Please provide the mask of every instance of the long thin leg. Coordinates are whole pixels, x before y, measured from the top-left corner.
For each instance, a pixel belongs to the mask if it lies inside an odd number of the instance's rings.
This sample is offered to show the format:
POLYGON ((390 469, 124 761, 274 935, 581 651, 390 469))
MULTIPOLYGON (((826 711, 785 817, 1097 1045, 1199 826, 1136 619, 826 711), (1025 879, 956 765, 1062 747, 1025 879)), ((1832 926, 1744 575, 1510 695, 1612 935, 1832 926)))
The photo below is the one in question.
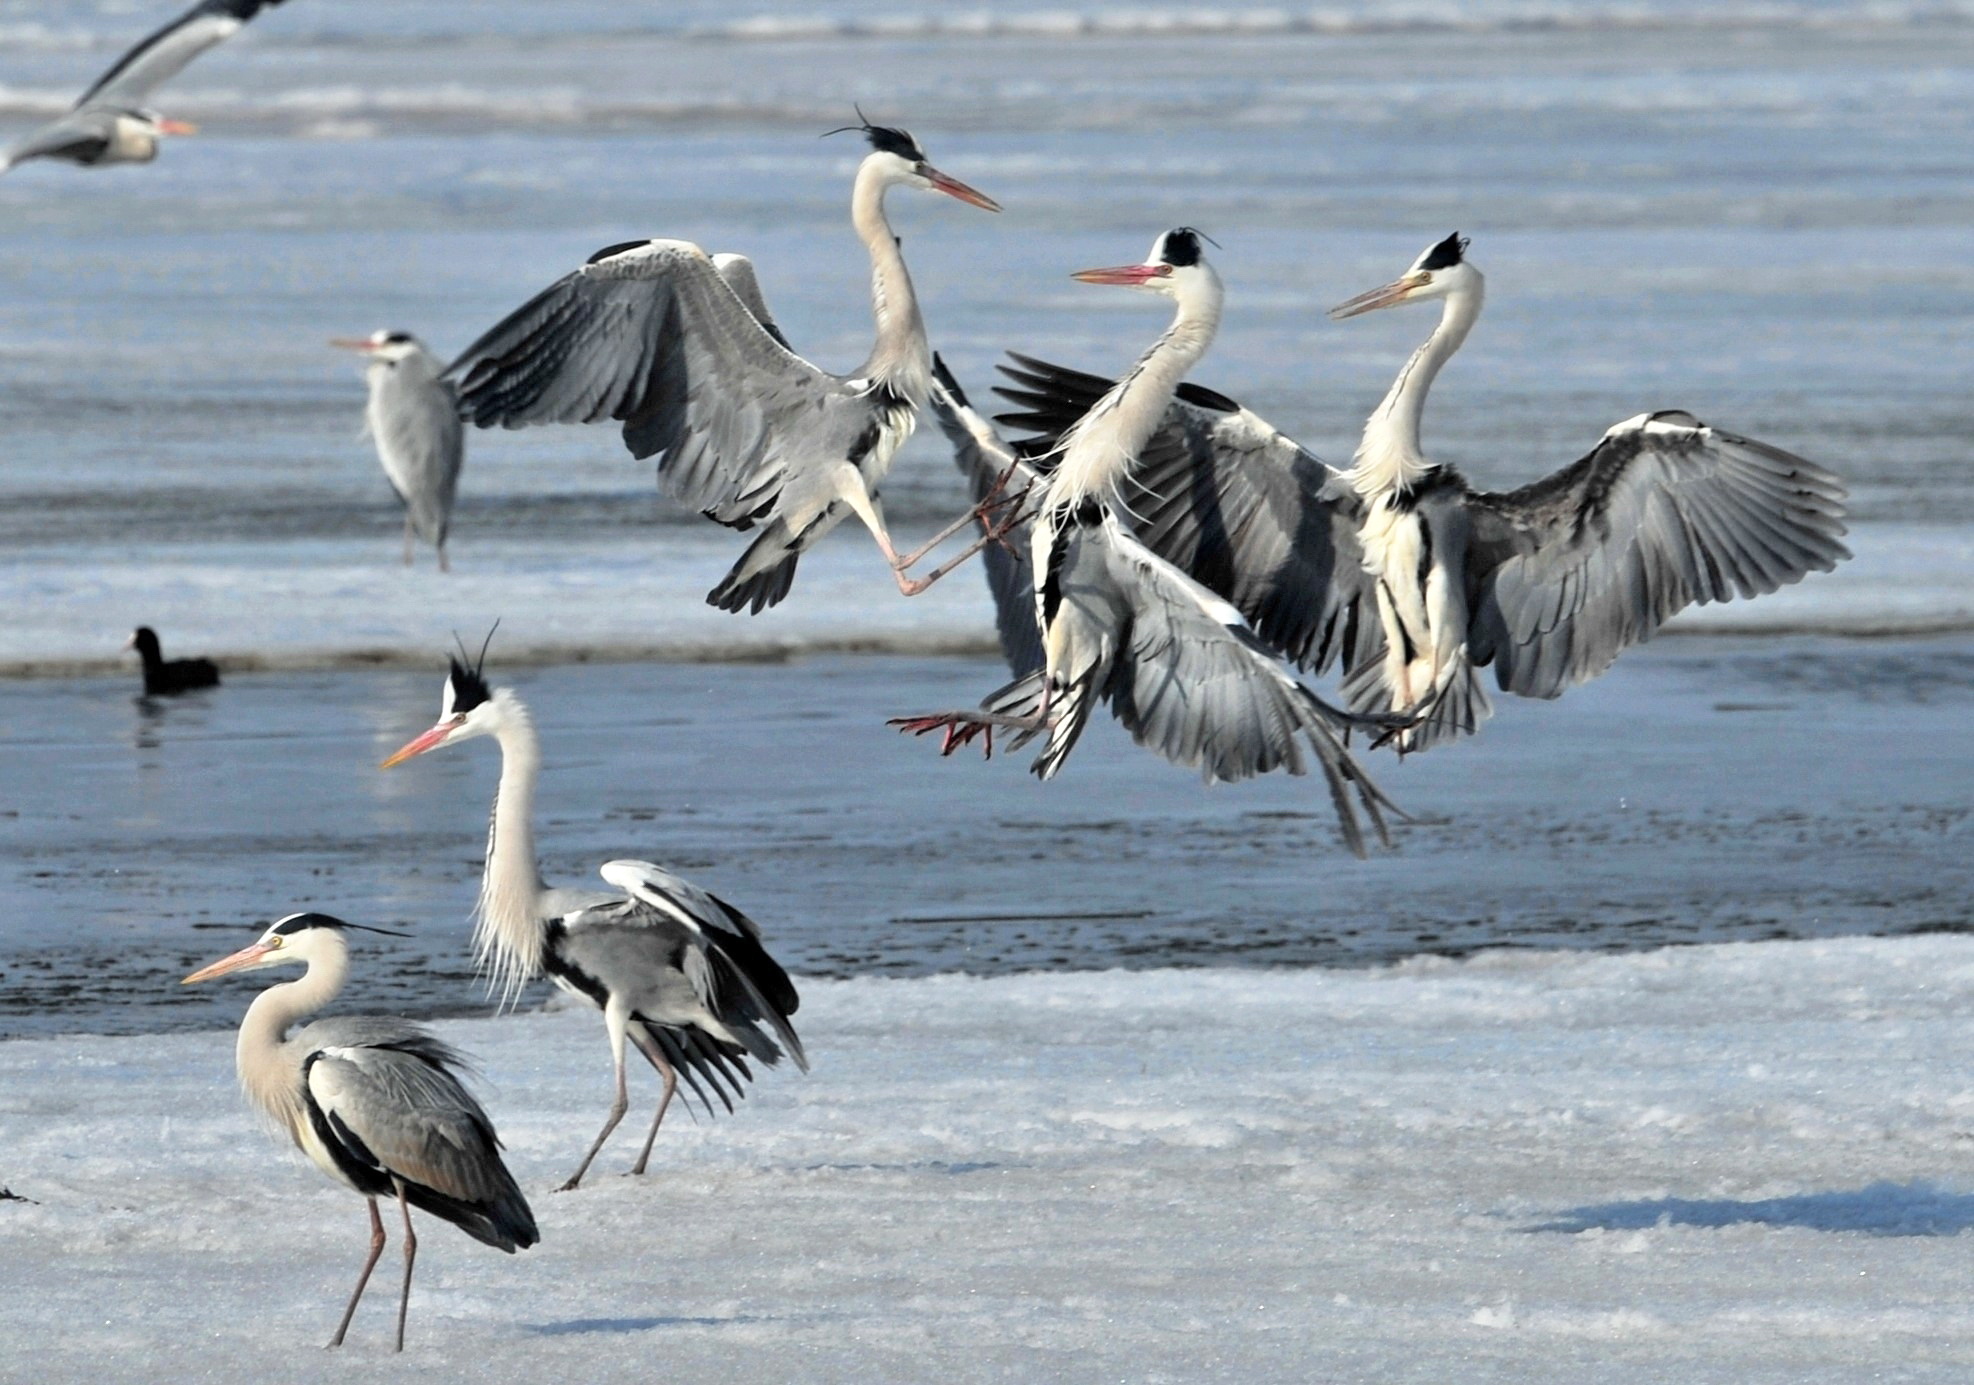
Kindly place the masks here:
POLYGON ((941 543, 985 516, 996 504, 990 496, 908 555, 899 554, 893 543, 879 507, 864 486, 860 472, 846 464, 839 472, 837 493, 867 527, 888 562, 901 593, 910 596, 920 593, 989 544, 1000 540, 1015 516, 990 526, 988 534, 959 556, 926 577, 917 579, 907 577, 904 572, 941 543))
POLYGON ((341 1347, 358 1304, 373 1270, 385 1246, 385 1235, 375 1198, 367 1198, 371 1229, 370 1248, 353 1292, 332 1339, 327 1344, 327 1348, 341 1347))
POLYGON ((405 1327, 417 1242, 410 1215, 410 1209, 402 1180, 394 1180, 404 1226, 404 1273, 397 1320, 396 1351, 403 1352, 405 1327))
POLYGON ((405 521, 403 549, 403 566, 410 567, 414 562, 414 534, 413 523, 408 512, 405 521))
POLYGON ((579 1167, 557 1191, 575 1190, 596 1156, 628 1109, 626 1062, 625 1046, 628 1016, 621 1016, 611 1010, 606 1012, 606 1020, 609 1024, 615 1068, 615 1096, 606 1121, 579 1167))
POLYGON ((632 1170, 633 1175, 643 1176, 661 1123, 678 1084, 676 1071, 647 1032, 640 1028, 631 1035, 640 1051, 660 1074, 664 1084, 661 1099, 641 1152, 632 1170))
POLYGON ((446 551, 444 539, 440 539, 437 548, 439 570, 443 573, 450 573, 449 559, 446 551))

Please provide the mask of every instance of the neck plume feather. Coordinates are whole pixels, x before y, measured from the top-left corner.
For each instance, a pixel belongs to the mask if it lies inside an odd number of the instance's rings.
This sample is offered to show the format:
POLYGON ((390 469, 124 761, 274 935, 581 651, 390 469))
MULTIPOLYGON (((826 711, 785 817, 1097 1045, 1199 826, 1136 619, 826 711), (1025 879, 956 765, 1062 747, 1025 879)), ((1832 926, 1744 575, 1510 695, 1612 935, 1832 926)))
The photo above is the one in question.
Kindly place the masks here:
POLYGON ((881 168, 867 160, 860 168, 853 190, 852 219, 854 228, 868 250, 872 265, 872 295, 876 337, 872 352, 857 374, 862 377, 883 380, 919 408, 929 396, 931 380, 929 344, 912 281, 885 213, 884 196, 890 182, 881 168))
POLYGON ((1221 316, 1223 297, 1217 278, 1207 279, 1204 290, 1180 301, 1172 323, 1135 365, 1065 434, 1047 502, 1051 509, 1067 509, 1086 498, 1097 497, 1114 506, 1121 504, 1121 482, 1160 423, 1177 387, 1211 344, 1221 316))
POLYGON ((1419 445, 1423 408, 1431 386, 1440 370, 1462 345, 1479 314, 1483 295, 1479 285, 1447 295, 1440 321, 1432 335, 1410 357, 1381 403, 1368 419, 1349 479, 1359 495, 1371 500, 1410 490, 1434 469, 1419 445))
POLYGON ((546 920, 541 916, 543 885, 536 856, 532 812, 540 765, 539 739, 526 707, 505 688, 493 694, 504 715, 496 737, 502 752, 502 770, 491 818, 484 873, 476 912, 475 943, 479 964, 487 976, 489 991, 498 995, 503 1008, 513 1003, 524 983, 539 973, 546 920))
POLYGON ((241 1086, 271 1125, 300 1145, 299 1131, 306 1120, 302 1097, 300 1067, 302 1055, 288 1052, 285 1041, 290 1026, 320 1010, 341 991, 347 974, 347 954, 339 939, 310 962, 301 978, 268 988, 255 998, 243 1019, 236 1044, 236 1067, 241 1086))

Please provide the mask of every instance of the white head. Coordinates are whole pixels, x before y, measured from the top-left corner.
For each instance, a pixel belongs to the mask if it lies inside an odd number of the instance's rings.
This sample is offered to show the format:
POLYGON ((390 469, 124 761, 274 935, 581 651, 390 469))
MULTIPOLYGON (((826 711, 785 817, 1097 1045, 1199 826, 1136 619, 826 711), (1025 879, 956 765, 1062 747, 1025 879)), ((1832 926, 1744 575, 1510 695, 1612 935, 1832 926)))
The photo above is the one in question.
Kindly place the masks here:
POLYGON ((191 122, 168 118, 154 111, 143 108, 117 111, 117 121, 129 134, 148 141, 153 151, 163 136, 190 135, 198 133, 198 126, 191 122))
POLYGON ((1161 234, 1154 242, 1144 263, 1079 271, 1071 277, 1083 282, 1124 286, 1170 297, 1183 305, 1218 299, 1222 292, 1221 279, 1203 256, 1202 243, 1207 237, 1192 227, 1178 227, 1161 234))
POLYGON ((939 171, 930 164, 920 144, 909 132, 899 128, 875 126, 865 122, 827 133, 832 134, 854 131, 864 134, 873 149, 860 166, 860 178, 866 172, 880 179, 885 186, 902 185, 940 192, 973 206, 995 212, 1002 210, 999 204, 979 191, 939 171))
POLYGON ((180 984, 191 984, 238 971, 256 970, 291 964, 306 966, 322 961, 344 962, 347 952, 343 931, 354 926, 326 914, 307 912, 288 915, 272 924, 255 943, 186 976, 180 984))
POLYGON ((384 761, 381 767, 387 769, 441 746, 496 733, 517 704, 509 689, 491 690, 477 668, 469 668, 458 659, 453 659, 442 696, 439 719, 431 728, 408 743, 384 761))
POLYGON ((1383 308, 1448 298, 1461 293, 1478 294, 1485 282, 1481 273, 1464 259, 1469 240, 1456 232, 1426 249, 1400 279, 1357 296, 1331 309, 1329 315, 1336 321, 1383 308))
POLYGON ((405 331, 380 329, 363 338, 332 338, 330 345, 367 354, 372 364, 380 363, 393 366, 424 349, 416 337, 405 331))

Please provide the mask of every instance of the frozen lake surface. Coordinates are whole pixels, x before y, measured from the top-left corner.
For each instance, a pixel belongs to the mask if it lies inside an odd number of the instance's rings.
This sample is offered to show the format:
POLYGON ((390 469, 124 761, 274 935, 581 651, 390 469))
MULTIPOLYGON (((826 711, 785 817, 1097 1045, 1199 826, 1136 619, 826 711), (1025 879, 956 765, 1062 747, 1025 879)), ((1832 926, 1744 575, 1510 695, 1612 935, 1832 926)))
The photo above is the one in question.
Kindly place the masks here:
MULTIPOLYGON (((550 880, 577 884, 612 857, 647 857, 678 868, 753 913, 789 969, 812 977, 1195 965, 1355 965, 1504 946, 1635 949, 1668 943, 1965 929, 1974 874, 1967 793, 1974 642, 1714 638, 1661 640, 1557 702, 1507 704, 1475 740, 1399 763, 1383 751, 1367 759, 1382 785, 1420 820, 1363 863, 1342 851, 1321 786, 1283 776, 1214 788, 1140 750, 1104 717, 1054 784, 1038 784, 1018 761, 952 758, 885 728, 885 717, 967 704, 1005 677, 993 660, 834 656, 776 664, 635 664, 490 671, 532 703, 546 743, 540 840, 550 880)), ((129 678, 0 682, 0 754, 8 765, 7 854, 0 858, 0 1034, 157 1029, 217 1024, 234 1008, 208 988, 179 989, 176 977, 253 922, 306 906, 411 932, 366 983, 370 1003, 422 1014, 480 1010, 466 943, 498 758, 490 742, 470 743, 382 773, 376 763, 435 717, 443 671, 248 674, 165 706, 134 697, 129 678)))

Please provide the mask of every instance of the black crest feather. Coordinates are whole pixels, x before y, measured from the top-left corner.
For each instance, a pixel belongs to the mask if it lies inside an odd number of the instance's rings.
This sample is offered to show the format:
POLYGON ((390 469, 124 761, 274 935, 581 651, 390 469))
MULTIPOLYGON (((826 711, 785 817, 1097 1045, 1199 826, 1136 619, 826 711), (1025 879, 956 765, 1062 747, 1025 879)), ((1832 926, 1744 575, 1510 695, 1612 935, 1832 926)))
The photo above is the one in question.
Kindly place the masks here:
POLYGON ((499 623, 497 619, 483 643, 479 656, 468 666, 466 649, 455 633, 455 641, 460 644, 460 657, 449 659, 450 667, 448 687, 450 713, 456 715, 466 712, 491 700, 491 690, 485 681, 482 672, 487 651, 499 623))
POLYGON ((1162 237, 1162 261, 1179 268, 1198 264, 1202 255, 1201 240, 1219 246, 1196 227, 1180 226, 1169 231, 1162 237))
POLYGON ((1462 262, 1469 239, 1456 232, 1450 235, 1429 250, 1419 266, 1421 270, 1430 271, 1449 268, 1462 262))
POLYGON ((840 133, 854 132, 863 134, 874 151, 891 153, 915 163, 926 162, 926 156, 915 138, 903 128, 878 126, 870 123, 860 107, 855 106, 859 124, 826 131, 824 137, 840 133))

